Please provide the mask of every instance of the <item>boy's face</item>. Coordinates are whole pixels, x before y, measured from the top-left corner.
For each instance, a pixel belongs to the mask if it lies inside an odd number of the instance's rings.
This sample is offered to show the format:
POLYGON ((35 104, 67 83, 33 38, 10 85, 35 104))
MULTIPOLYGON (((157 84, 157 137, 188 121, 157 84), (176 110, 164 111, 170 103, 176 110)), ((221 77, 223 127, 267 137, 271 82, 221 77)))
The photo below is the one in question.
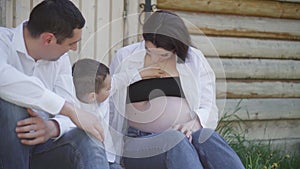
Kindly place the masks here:
POLYGON ((100 103, 107 99, 109 97, 111 88, 111 79, 110 75, 107 75, 102 85, 102 86, 96 95, 96 99, 97 103, 100 103))

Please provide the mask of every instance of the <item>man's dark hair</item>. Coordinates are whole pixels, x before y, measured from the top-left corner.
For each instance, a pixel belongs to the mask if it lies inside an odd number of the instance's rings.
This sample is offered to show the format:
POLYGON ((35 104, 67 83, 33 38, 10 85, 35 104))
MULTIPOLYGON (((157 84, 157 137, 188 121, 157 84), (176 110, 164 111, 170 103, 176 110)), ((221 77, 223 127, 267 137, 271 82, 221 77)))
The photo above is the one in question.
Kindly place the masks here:
POLYGON ((183 63, 185 61, 189 47, 191 44, 191 39, 186 26, 183 21, 179 16, 172 12, 163 10, 155 12, 148 18, 143 26, 143 37, 145 41, 149 41, 153 43, 156 47, 164 49, 170 51, 174 51, 180 59, 178 59, 178 63, 183 63))
POLYGON ((77 28, 78 29, 82 29, 85 24, 85 20, 78 8, 69 0, 45 0, 34 7, 30 14, 29 20, 27 26, 29 32, 32 37, 37 37, 44 32, 49 32, 54 34, 57 40, 57 43, 60 44, 67 38, 73 37, 73 30, 77 28))

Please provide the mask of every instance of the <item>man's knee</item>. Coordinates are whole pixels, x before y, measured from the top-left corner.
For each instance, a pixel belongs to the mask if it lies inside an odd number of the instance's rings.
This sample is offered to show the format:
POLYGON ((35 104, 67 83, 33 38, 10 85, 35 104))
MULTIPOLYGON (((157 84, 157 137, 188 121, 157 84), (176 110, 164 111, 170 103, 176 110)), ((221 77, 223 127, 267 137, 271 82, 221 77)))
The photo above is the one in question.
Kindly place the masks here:
POLYGON ((66 139, 66 143, 67 142, 77 149, 79 151, 85 151, 83 152, 96 150, 99 152, 103 153, 105 152, 104 148, 104 144, 96 139, 91 135, 87 133, 81 129, 77 128, 75 128, 65 134, 63 139, 66 139))
POLYGON ((3 129, 7 130, 7 129, 11 131, 15 129, 16 125, 17 122, 26 118, 29 117, 29 116, 25 108, 21 107, 6 101, 2 99, 0 99, 0 128, 3 129))
POLYGON ((28 112, 27 114, 26 108, 18 106, 18 105, 11 103, 2 99, 0 99, 0 117, 3 118, 11 119, 15 118, 18 119, 22 119, 28 117, 28 112))

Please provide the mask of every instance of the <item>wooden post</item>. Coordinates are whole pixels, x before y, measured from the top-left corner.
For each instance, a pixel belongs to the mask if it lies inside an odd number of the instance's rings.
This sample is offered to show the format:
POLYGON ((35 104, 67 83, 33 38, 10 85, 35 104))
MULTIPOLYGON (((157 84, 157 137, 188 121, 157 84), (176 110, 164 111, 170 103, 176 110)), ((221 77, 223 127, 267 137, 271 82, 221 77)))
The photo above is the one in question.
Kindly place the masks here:
POLYGON ((6 4, 6 0, 0 0, 0 26, 7 26, 5 25, 6 21, 6 12, 5 8, 6 4))

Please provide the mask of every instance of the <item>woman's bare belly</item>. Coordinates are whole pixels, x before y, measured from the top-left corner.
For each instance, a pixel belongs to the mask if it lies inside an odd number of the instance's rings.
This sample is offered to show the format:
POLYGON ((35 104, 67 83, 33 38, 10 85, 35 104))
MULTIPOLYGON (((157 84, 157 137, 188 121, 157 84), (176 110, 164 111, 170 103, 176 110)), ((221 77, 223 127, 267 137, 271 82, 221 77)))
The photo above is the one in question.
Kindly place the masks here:
POLYGON ((153 99, 149 101, 145 101, 141 102, 127 104, 126 109, 126 115, 129 121, 129 125, 135 128, 148 132, 161 132, 170 128, 176 124, 186 122, 191 120, 191 116, 190 111, 188 104, 184 98, 174 97, 159 97, 153 99))

